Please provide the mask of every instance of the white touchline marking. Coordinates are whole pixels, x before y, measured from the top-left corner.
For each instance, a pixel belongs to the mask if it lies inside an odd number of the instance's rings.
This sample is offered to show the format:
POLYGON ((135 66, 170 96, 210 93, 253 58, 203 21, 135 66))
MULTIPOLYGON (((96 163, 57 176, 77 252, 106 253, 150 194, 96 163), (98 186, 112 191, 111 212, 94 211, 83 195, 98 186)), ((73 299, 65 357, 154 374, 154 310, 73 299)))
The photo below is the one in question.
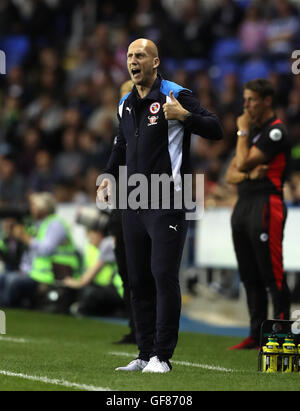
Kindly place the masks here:
POLYGON ((81 390, 90 391, 111 391, 111 388, 97 387, 90 385, 75 383, 64 380, 55 379, 51 379, 47 377, 41 376, 33 376, 25 374, 20 373, 16 373, 9 371, 4 370, 0 370, 0 375, 2 375, 10 377, 16 377, 28 380, 50 384, 67 387, 68 388, 73 388, 81 390))
MULTIPOLYGON (((212 365, 193 363, 185 361, 177 361, 171 360, 174 364, 186 366, 195 367, 211 370, 215 371, 228 372, 234 372, 234 370, 233 369, 216 366, 210 366, 212 365)), ((113 355, 120 356, 133 357, 137 357, 137 354, 122 352, 111 352, 108 354, 113 355)))
MULTIPOLYGON (((0 343, 2 342, 21 343, 25 344, 27 343, 34 344, 32 343, 38 344, 40 345, 41 343, 48 344, 49 344, 51 340, 49 338, 45 338, 33 339, 34 338, 27 339, 20 337, 16 337, 0 336, 0 343)), ((68 342, 70 341, 66 342, 65 341, 65 345, 72 345, 72 342, 68 342)))
POLYGON ((218 366, 211 366, 207 364, 202 364, 192 363, 184 361, 172 361, 174 364, 188 366, 201 368, 215 371, 228 372, 232 372, 235 370, 231 369, 218 366))
POLYGON ((26 340, 22 338, 6 337, 0 336, 0 341, 6 342, 21 343, 26 343, 30 341, 28 340, 26 340))

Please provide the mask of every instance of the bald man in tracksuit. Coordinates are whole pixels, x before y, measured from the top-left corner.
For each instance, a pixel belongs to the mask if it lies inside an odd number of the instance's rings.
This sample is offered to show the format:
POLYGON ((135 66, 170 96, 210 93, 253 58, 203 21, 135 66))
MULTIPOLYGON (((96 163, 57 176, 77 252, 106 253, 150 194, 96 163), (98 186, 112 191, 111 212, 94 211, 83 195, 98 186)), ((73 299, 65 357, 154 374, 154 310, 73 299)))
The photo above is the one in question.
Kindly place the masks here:
MULTIPOLYGON (((117 177, 119 165, 126 165, 128 177, 140 172, 150 180, 152 174, 173 176, 176 183, 176 176, 190 172, 189 165, 190 138, 192 132, 206 138, 216 140, 222 138, 222 131, 217 117, 204 109, 190 91, 176 84, 163 79, 157 72, 159 61, 156 46, 150 40, 138 39, 129 46, 127 56, 128 69, 134 84, 133 90, 120 101, 118 113, 119 121, 119 130, 106 171, 117 177)), ((171 209, 126 209, 123 213, 123 225, 133 312, 136 328, 136 335, 139 352, 138 358, 124 367, 117 368, 117 370, 165 373, 171 370, 170 360, 177 344, 181 303, 179 280, 179 269, 188 226, 183 209, 174 209, 171 197, 171 209)), ((98 196, 102 194, 104 189, 109 187, 109 183, 104 180, 98 190, 98 196)), ((175 183, 175 190, 183 190, 183 186, 177 188, 175 183)))

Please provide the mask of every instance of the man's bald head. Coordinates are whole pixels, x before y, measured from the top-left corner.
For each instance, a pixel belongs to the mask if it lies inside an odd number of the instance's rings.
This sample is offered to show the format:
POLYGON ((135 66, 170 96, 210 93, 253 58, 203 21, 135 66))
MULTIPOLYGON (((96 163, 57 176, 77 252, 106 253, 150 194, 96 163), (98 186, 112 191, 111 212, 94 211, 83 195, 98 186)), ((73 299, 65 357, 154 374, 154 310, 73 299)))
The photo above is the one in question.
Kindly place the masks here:
POLYGON ((129 73, 133 82, 136 86, 143 87, 151 87, 157 76, 157 70, 160 63, 158 55, 157 47, 154 42, 148 39, 141 38, 134 41, 129 45, 127 55, 127 65, 129 73))
POLYGON ((134 41, 129 45, 128 50, 132 47, 136 47, 144 49, 154 57, 158 57, 158 50, 156 45, 153 41, 148 39, 141 38, 134 41))

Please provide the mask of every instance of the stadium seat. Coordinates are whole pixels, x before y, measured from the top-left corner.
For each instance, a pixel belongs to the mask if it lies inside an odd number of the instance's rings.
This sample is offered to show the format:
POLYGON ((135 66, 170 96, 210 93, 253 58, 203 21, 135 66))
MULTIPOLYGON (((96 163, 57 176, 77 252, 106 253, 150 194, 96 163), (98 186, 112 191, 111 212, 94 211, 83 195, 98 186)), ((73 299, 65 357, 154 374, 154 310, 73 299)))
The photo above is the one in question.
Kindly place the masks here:
POLYGON ((166 72, 168 72, 169 75, 171 75, 177 70, 181 67, 181 62, 174 58, 164 58, 162 61, 162 66, 166 72))
POLYGON ((189 72, 195 72, 201 70, 203 70, 207 68, 207 61, 204 59, 194 58, 192 59, 187 59, 183 61, 183 69, 189 72))
POLYGON ((232 38, 227 38, 220 40, 216 41, 212 48, 211 56, 211 60, 213 64, 221 64, 225 61, 227 61, 238 58, 241 52, 241 47, 240 42, 238 39, 232 38))
POLYGON ((262 60, 251 60, 242 64, 240 70, 239 77, 240 81, 242 84, 248 81, 250 81, 257 78, 267 78, 270 73, 270 67, 268 63, 262 60))
POLYGON ((173 75, 172 74, 179 69, 183 69, 189 73, 193 73, 197 71, 206 69, 208 65, 207 61, 204 59, 194 58, 190 59, 180 60, 173 58, 164 58, 162 61, 162 65, 165 71, 167 71, 169 75, 173 75))
POLYGON ((8 73, 12 67, 22 64, 24 60, 28 54, 30 50, 30 42, 28 36, 18 35, 8 36, 3 38, 0 44, 0 49, 4 51, 6 55, 6 67, 8 73))
POLYGON ((287 59, 285 60, 281 60, 275 61, 273 67, 275 72, 279 74, 285 74, 287 75, 291 73, 291 64, 289 60, 287 59))
POLYGON ((236 4, 241 8, 245 10, 251 5, 251 1, 253 0, 236 0, 236 4))
POLYGON ((224 64, 212 66, 210 69, 210 76, 212 79, 216 88, 220 90, 222 88, 223 82, 224 77, 229 74, 238 74, 239 72, 239 64, 233 61, 230 61, 226 62, 222 63, 224 64))

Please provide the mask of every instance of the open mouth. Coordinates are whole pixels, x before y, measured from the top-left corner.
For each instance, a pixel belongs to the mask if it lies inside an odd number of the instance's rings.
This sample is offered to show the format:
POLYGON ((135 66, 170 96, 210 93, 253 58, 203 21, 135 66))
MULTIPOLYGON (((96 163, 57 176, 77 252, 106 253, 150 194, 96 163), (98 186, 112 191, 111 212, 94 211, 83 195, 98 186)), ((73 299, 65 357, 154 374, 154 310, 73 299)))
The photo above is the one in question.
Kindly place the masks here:
POLYGON ((133 76, 139 75, 138 74, 142 71, 140 69, 132 69, 131 71, 133 76))

